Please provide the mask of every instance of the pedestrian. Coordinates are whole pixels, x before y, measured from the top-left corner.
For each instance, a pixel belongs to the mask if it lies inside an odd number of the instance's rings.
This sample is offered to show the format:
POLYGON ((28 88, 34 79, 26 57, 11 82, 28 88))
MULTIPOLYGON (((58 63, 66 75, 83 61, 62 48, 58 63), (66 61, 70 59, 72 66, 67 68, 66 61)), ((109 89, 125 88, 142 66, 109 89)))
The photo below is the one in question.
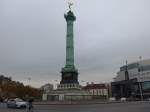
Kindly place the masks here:
POLYGON ((33 112, 33 100, 34 102, 33 98, 32 98, 28 100, 28 109, 27 107, 28 112, 33 112))

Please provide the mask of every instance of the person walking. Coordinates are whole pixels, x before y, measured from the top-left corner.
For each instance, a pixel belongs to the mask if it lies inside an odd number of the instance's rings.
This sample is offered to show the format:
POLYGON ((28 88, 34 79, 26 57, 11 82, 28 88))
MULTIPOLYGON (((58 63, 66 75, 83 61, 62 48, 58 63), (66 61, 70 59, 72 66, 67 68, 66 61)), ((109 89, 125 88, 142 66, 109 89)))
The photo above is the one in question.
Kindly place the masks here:
POLYGON ((32 98, 28 100, 28 103, 27 112, 33 112, 33 100, 34 102, 33 98, 32 98))

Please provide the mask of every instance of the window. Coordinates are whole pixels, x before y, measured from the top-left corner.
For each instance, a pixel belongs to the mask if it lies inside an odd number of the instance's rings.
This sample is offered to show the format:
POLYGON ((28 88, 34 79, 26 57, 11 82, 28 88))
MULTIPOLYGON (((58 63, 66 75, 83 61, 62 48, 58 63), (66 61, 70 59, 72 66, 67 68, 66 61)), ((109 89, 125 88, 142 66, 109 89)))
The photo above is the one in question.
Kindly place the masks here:
POLYGON ((143 82, 142 84, 142 88, 143 90, 150 89, 150 82, 143 82))

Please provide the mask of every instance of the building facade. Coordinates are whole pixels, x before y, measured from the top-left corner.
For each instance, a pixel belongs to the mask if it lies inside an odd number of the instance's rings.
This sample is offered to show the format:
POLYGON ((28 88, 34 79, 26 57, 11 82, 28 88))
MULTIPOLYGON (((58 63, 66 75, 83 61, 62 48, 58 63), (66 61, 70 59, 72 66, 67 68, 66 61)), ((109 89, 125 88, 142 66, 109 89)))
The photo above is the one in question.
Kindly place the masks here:
POLYGON ((145 98, 150 97, 150 59, 146 60, 141 60, 138 62, 131 63, 120 67, 120 71, 118 72, 116 77, 114 78, 114 82, 112 82, 112 90, 113 96, 120 97, 136 97, 145 98), (125 77, 128 76, 128 79, 125 77))
MULTIPOLYGON (((142 61, 132 63, 127 65, 128 75, 129 73, 129 79, 137 79, 138 82, 143 82, 150 81, 150 59, 146 60, 140 60, 142 61)), ((125 64, 124 66, 120 67, 120 71, 118 72, 116 78, 115 76, 114 81, 120 81, 125 80, 125 76, 126 66, 125 64)))
POLYGON ((108 98, 108 91, 109 93, 108 89, 109 89, 107 85, 105 84, 89 84, 84 87, 82 88, 85 90, 90 93, 91 97, 92 95, 94 99, 95 97, 97 100, 97 98, 101 99, 105 99, 108 98))
POLYGON ((48 83, 46 84, 42 86, 41 85, 40 91, 41 89, 44 93, 52 91, 54 88, 55 87, 51 84, 48 83))

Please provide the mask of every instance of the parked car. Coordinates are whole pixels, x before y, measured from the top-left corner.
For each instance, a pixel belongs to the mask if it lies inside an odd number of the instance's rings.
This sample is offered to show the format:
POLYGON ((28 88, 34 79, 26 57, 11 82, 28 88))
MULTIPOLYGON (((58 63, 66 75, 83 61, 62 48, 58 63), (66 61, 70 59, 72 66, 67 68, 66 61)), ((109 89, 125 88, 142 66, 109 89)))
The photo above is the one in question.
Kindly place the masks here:
POLYGON ((145 99, 148 101, 150 101, 150 98, 145 99))
POLYGON ((29 105, 28 104, 27 102, 22 100, 23 99, 17 98, 13 99, 11 99, 7 101, 7 107, 10 108, 25 108, 29 105))
POLYGON ((110 97, 109 100, 111 102, 116 101, 116 98, 114 97, 110 97))
POLYGON ((127 98, 123 97, 119 100, 122 101, 127 101, 127 98))

